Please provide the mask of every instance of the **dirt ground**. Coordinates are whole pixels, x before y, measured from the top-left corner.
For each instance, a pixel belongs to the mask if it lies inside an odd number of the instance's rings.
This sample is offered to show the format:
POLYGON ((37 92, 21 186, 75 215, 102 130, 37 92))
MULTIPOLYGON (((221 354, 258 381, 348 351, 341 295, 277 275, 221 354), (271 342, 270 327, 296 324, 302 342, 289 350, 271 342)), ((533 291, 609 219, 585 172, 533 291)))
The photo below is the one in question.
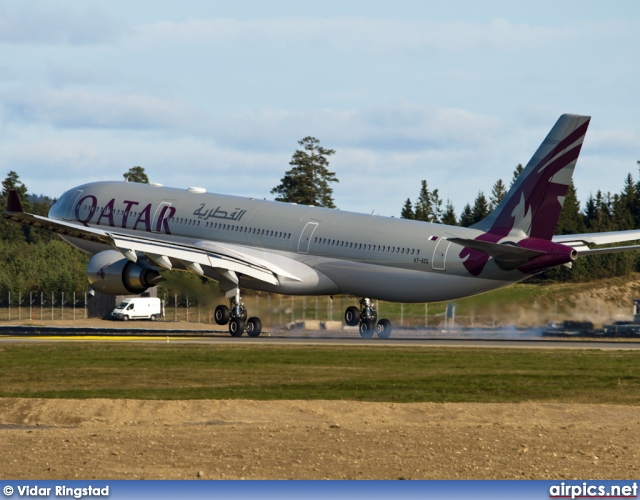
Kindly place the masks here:
POLYGON ((510 479, 514 478, 635 479, 640 475, 640 414, 637 407, 527 403, 517 404, 402 404, 331 401, 174 401, 15 399, 0 399, 0 477, 4 479, 301 479, 510 479))
MULTIPOLYGON (((638 407, 624 406, 523 403, 519 404, 402 404, 337 401, 194 401, 80 400, 0 398, 0 479, 448 479, 636 479, 640 474, 640 416, 638 407)), ((194 328, 194 324, 144 322, 144 327, 194 328)), ((75 321, 72 326, 125 326, 121 322, 75 321)), ((48 326, 70 326, 70 322, 47 322, 48 326)), ((216 325, 196 325, 200 328, 217 329, 216 325)))

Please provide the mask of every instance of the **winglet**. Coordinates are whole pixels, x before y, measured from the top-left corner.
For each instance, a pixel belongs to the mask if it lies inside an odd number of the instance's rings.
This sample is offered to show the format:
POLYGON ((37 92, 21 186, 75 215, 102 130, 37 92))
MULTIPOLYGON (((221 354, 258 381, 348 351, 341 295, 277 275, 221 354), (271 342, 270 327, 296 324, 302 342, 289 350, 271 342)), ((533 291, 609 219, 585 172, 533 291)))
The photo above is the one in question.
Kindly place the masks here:
POLYGON ((8 191, 7 212, 12 212, 23 213, 24 211, 18 194, 16 190, 11 189, 8 191))

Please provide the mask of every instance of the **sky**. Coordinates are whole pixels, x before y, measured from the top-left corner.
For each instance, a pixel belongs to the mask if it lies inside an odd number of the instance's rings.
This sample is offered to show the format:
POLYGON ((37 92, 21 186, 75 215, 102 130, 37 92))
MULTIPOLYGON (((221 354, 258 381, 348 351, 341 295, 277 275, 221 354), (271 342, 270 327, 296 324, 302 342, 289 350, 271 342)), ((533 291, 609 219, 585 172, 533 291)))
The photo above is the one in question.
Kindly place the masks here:
POLYGON ((619 192, 628 173, 637 180, 640 155, 640 2, 634 1, 410 1, 343 0, 197 1, 12 1, 0 0, 0 177, 13 169, 31 192, 57 197, 72 187, 89 181, 120 180, 131 166, 143 166, 151 181, 174 187, 201 186, 212 192, 272 199, 271 189, 278 185, 301 138, 312 135, 337 153, 330 157, 330 168, 341 182, 333 185, 335 203, 339 209, 398 217, 406 198, 416 199, 423 179, 459 212, 482 191, 488 196, 498 178, 509 185, 517 163, 526 164, 559 116, 564 112, 591 115, 592 120, 573 179, 581 202, 597 190, 619 192))

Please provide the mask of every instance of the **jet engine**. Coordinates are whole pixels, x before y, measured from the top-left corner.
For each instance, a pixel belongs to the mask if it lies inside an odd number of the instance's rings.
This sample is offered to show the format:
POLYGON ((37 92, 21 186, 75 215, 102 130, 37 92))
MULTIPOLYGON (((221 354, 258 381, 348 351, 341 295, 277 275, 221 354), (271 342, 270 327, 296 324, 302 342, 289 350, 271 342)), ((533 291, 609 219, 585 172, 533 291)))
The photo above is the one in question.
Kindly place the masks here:
POLYGON ((107 250, 94 255, 90 260, 87 269, 87 276, 90 286, 96 291, 111 295, 139 294, 165 280, 157 270, 131 261, 123 257, 121 253, 115 250, 107 250))

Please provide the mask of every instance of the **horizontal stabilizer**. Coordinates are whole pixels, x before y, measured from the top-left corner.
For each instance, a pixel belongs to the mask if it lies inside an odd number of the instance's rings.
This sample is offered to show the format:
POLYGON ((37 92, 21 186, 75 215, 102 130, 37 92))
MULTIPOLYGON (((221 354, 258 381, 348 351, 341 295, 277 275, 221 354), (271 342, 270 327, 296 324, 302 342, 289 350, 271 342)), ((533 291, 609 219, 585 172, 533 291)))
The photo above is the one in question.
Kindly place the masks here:
POLYGON ((537 250, 522 248, 514 244, 506 243, 496 243, 455 237, 453 238, 449 237, 448 240, 452 242, 463 246, 481 251, 492 257, 497 261, 510 262, 525 262, 530 259, 544 254, 545 252, 537 250))
POLYGON ((468 248, 480 251, 493 258, 498 267, 506 271, 516 269, 524 273, 534 274, 554 266, 567 264, 576 259, 579 254, 575 248, 546 240, 533 238, 520 240, 517 244, 513 242, 498 243, 479 240, 474 240, 453 237, 448 239, 453 242, 464 246, 468 248))

